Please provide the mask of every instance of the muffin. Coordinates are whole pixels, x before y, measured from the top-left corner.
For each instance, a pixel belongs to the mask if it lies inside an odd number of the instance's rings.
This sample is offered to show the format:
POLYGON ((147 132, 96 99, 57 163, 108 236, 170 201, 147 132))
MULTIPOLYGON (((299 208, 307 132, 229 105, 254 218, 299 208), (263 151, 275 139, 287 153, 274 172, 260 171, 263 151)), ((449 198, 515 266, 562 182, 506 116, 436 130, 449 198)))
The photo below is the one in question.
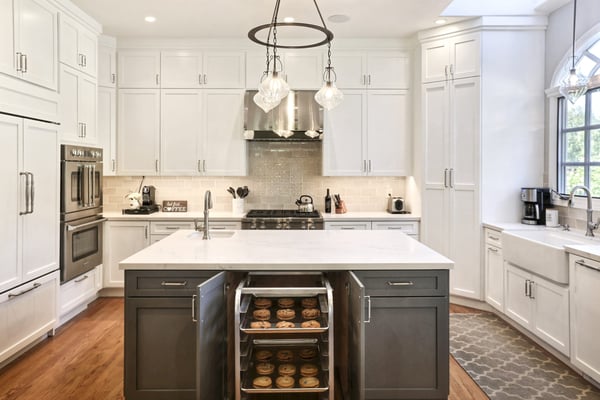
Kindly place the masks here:
POLYGON ((263 309, 270 308, 272 305, 272 300, 268 298, 257 298, 254 300, 254 304, 255 308, 259 309, 263 309))
POLYGON ((257 389, 267 389, 272 387, 272 381, 270 377, 266 376, 259 376, 253 380, 253 387, 257 389))
POLYGON ((255 368, 258 375, 269 375, 273 373, 275 369, 275 365, 271 363, 265 362, 259 362, 261 363, 257 363, 255 368))
POLYGON ((306 298, 302 298, 301 302, 301 306, 304 308, 315 308, 317 305, 317 298, 312 297, 308 297, 306 298))
POLYGON ((286 308, 288 309, 279 309, 276 314, 278 319, 284 321, 291 320, 295 318, 295 311, 292 309, 286 308))
POLYGON ((268 321, 254 321, 250 323, 250 328, 255 329, 267 329, 272 327, 272 324, 268 321))
POLYGON ((254 311, 253 312, 253 318, 256 320, 260 321, 264 321, 269 320, 271 315, 269 310, 267 309, 258 309, 254 311))
POLYGON ((276 328, 294 328, 295 326, 296 325, 292 322, 286 321, 280 321, 276 323, 276 328))
POLYGON ((315 377, 302 377, 299 379, 299 383, 300 387, 305 388, 315 388, 319 386, 319 379, 315 377))
POLYGON ((319 322, 315 320, 308 320, 310 321, 305 321, 301 323, 301 327, 304 328, 320 328, 321 326, 319 322))
POLYGON ((290 308, 294 307, 295 303, 295 302, 293 298, 281 298, 279 299, 278 300, 278 306, 281 308, 290 308))
POLYGON ((319 370, 316 364, 306 363, 301 365, 300 370, 300 375, 304 377, 313 377, 317 375, 319 370))
POLYGON ((279 376, 276 380, 275 384, 278 388, 283 389, 293 388, 294 387, 295 379, 290 376, 279 376))
POLYGON ((279 365, 278 369, 278 373, 283 376, 291 376, 295 375, 296 371, 296 366, 290 363, 287 363, 279 365))
POLYGON ((315 308, 305 308, 307 309, 303 309, 301 313, 303 318, 304 319, 308 320, 312 320, 318 318, 320 315, 320 310, 315 308))
POLYGON ((279 350, 276 355, 277 360, 281 362, 289 362, 293 360, 294 358, 294 353, 290 350, 279 350))

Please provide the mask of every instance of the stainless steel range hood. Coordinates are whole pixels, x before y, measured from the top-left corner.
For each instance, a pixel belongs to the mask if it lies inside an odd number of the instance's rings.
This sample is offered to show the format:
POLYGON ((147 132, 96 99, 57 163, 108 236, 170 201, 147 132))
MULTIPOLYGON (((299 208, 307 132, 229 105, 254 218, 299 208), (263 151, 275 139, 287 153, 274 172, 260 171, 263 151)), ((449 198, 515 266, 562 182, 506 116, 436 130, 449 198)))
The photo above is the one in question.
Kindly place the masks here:
POLYGON ((276 141, 306 141, 321 140, 323 131, 323 108, 314 100, 315 90, 304 90, 290 91, 289 95, 274 109, 266 113, 254 103, 253 98, 257 91, 252 90, 245 93, 245 105, 244 126, 246 139, 251 140, 276 141))

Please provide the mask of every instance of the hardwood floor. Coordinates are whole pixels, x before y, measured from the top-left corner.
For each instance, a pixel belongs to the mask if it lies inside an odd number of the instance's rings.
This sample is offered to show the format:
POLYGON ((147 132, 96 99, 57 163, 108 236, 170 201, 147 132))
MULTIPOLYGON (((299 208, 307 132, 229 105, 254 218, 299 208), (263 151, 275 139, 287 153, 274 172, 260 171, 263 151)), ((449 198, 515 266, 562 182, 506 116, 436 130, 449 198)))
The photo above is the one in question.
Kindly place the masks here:
MULTIPOLYGON (((0 400, 123 400, 123 366, 123 298, 101 298, 92 303, 86 311, 59 329, 55 336, 39 344, 30 351, 0 371, 0 400)), ((450 393, 449 400, 484 400, 489 399, 459 365, 450 356, 450 393)), ((472 312, 469 308, 451 305, 451 312, 472 312)))

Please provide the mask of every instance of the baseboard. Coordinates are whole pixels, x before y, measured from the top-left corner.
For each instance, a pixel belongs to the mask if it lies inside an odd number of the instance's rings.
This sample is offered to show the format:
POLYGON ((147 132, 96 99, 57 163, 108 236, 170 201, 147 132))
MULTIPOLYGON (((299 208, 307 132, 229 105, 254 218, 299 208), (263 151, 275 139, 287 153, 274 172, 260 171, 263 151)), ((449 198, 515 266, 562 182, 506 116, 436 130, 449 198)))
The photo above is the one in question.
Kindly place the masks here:
POLYGON ((458 305, 472 308, 480 310, 485 311, 493 312, 494 310, 490 305, 485 302, 478 300, 466 298, 460 296, 450 295, 450 303, 458 305))
POLYGON ((98 293, 98 297, 124 297, 124 288, 102 288, 98 293))

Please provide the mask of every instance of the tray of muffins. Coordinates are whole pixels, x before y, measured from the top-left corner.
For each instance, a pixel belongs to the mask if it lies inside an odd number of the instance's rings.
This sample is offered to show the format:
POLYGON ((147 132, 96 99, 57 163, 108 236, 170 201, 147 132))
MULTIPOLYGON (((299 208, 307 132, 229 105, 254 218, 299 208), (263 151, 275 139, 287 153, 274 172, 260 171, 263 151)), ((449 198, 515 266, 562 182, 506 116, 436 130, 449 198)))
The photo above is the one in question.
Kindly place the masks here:
POLYGON ((303 344, 297 343, 286 344, 282 341, 281 344, 274 344, 266 346, 255 346, 248 369, 244 375, 242 382, 242 391, 249 393, 298 393, 309 392, 313 393, 324 392, 329 389, 327 371, 324 370, 320 360, 318 345, 307 343, 303 344))
POLYGON ((312 297, 281 297, 277 298, 265 297, 253 297, 249 304, 246 312, 240 327, 241 331, 252 334, 275 333, 318 333, 327 331, 328 327, 327 308, 325 296, 320 295, 312 297))

